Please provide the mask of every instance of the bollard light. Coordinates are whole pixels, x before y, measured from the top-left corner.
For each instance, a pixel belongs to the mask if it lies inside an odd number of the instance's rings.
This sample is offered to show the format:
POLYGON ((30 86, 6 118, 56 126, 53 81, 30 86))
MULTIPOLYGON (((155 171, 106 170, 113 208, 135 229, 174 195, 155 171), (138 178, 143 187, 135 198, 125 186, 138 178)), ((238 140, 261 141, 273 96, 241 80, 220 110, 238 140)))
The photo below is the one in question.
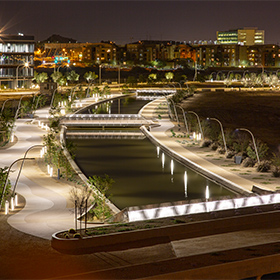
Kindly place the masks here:
POLYGON ((10 204, 11 204, 10 207, 11 211, 14 211, 14 197, 11 197, 10 204))
POLYGON ((210 196, 209 190, 209 186, 207 184, 206 188, 205 195, 206 200, 208 200, 210 196))
POLYGON ((165 158, 165 154, 163 152, 162 154, 162 168, 164 168, 165 158))
POLYGON ((157 148, 157 158, 159 158, 160 147, 158 145, 157 148))
POLYGON ((9 202, 10 201, 6 200, 5 205, 5 214, 6 216, 9 212, 9 202))
POLYGON ((185 171, 184 176, 184 183, 185 197, 187 197, 187 182, 188 178, 187 175, 187 171, 185 171))
POLYGON ((172 158, 171 163, 171 175, 173 175, 174 169, 174 162, 172 158))
POLYGON ((53 167, 50 168, 50 174, 49 172, 51 178, 53 175, 53 167))
POLYGON ((18 197, 17 193, 15 193, 15 197, 14 202, 15 202, 15 206, 18 206, 18 197))

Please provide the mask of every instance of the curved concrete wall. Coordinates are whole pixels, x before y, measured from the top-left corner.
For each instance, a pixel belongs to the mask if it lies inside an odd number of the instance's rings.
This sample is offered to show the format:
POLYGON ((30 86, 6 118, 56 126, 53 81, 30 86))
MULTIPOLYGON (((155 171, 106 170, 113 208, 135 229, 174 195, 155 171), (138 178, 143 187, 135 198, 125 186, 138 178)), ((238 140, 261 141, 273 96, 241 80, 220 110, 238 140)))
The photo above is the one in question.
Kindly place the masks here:
POLYGON ((160 147, 160 149, 183 165, 202 175, 203 176, 208 178, 214 182, 232 191, 241 195, 247 195, 251 193, 246 191, 239 186, 228 180, 212 172, 211 172, 204 168, 198 165, 186 158, 172 150, 168 147, 157 140, 149 131, 146 127, 143 126, 140 128, 149 140, 155 145, 160 147))

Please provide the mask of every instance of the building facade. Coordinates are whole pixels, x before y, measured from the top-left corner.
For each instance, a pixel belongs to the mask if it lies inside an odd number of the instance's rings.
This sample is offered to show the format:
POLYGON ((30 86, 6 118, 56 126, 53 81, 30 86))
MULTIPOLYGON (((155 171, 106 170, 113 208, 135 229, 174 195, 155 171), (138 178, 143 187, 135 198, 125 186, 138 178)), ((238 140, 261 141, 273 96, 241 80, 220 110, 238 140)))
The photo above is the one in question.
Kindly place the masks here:
POLYGON ((1 88, 11 88, 15 89, 24 87, 25 88, 29 88, 32 80, 34 76, 34 36, 29 36, 21 34, 16 35, 0 35, 0 76, 1 88))
POLYGON ((265 43, 264 38, 264 30, 259 30, 255 27, 246 27, 244 28, 225 31, 217 31, 217 43, 220 44, 231 44, 248 45, 246 46, 255 45, 260 45, 265 43))

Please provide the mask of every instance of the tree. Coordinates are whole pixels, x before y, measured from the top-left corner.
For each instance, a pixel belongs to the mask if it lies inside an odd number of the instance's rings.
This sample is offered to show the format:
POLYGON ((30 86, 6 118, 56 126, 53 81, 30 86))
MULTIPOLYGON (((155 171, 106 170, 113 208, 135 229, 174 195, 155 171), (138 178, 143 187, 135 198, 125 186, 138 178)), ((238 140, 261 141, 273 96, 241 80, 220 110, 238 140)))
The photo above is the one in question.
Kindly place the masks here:
POLYGON ((106 194, 108 197, 108 193, 111 187, 114 182, 115 181, 111 178, 106 174, 102 177, 102 176, 93 175, 95 176, 89 178, 88 182, 92 188, 96 188, 98 191, 93 194, 94 195, 94 199, 96 203, 95 212, 96 217, 100 219, 104 222, 106 218, 109 218, 112 214, 112 213, 108 205, 106 205, 106 194))
POLYGON ((155 82, 157 79, 157 74, 153 73, 148 76, 148 80, 151 82, 155 82))
POLYGON ((35 71, 34 74, 34 79, 38 85, 39 84, 45 82, 47 79, 48 81, 48 74, 44 72, 40 73, 39 73, 35 71))
POLYGON ((132 87, 137 85, 137 79, 133 76, 129 76, 127 79, 126 83, 130 85, 128 86, 131 86, 132 87))
POLYGON ((165 72, 165 77, 167 81, 171 81, 173 79, 174 75, 175 74, 171 72, 167 72, 166 74, 165 72))
POLYGON ((84 77, 88 83, 91 83, 98 78, 98 74, 97 76, 94 72, 88 71, 90 72, 86 72, 84 75, 84 77))
POLYGON ((75 82, 79 80, 79 76, 81 75, 77 74, 73 69, 72 71, 67 73, 66 75, 66 79, 70 82, 75 82))
POLYGON ((59 80, 60 79, 63 77, 63 74, 60 72, 57 71, 51 74, 51 79, 52 77, 53 82, 57 83, 59 80))

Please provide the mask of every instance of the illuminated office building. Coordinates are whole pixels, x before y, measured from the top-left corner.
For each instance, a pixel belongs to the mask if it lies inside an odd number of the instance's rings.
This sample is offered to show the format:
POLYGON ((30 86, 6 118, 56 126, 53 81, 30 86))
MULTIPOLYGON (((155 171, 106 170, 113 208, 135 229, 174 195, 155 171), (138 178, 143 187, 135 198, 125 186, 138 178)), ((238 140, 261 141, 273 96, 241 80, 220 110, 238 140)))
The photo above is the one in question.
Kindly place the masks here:
POLYGON ((257 45, 264 44, 264 30, 259 30, 255 27, 244 27, 246 28, 237 29, 226 31, 217 31, 217 43, 220 44, 236 44, 249 46, 252 45, 257 45))
POLYGON ((29 88, 34 75, 34 36, 24 35, 20 33, 17 35, 8 35, 0 34, 0 84, 1 88, 25 88, 29 88))

